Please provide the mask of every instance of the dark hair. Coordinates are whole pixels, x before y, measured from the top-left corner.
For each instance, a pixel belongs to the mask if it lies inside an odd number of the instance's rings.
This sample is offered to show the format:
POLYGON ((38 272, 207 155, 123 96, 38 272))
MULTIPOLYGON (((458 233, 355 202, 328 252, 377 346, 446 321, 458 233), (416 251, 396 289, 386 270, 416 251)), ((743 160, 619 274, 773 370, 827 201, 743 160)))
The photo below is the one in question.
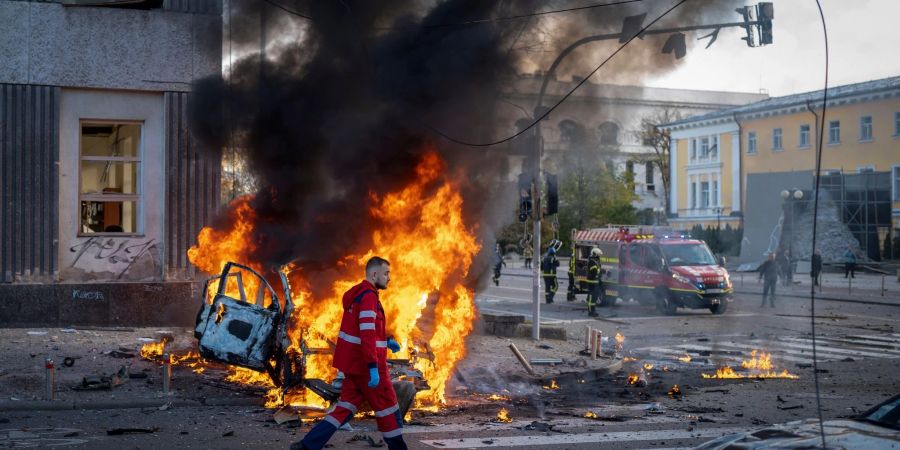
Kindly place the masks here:
POLYGON ((390 262, 387 260, 378 256, 374 256, 367 261, 366 266, 366 271, 367 275, 371 270, 379 269, 384 265, 390 265, 390 262))

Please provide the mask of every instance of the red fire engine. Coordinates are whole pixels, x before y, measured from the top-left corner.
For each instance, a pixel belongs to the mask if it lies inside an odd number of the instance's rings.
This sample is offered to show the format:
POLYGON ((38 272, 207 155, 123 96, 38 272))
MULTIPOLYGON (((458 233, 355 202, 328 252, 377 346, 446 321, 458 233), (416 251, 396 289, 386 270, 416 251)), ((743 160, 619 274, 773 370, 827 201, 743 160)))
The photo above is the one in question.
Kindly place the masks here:
POLYGON ((719 264, 704 241, 687 238, 669 227, 612 226, 605 228, 572 231, 573 255, 575 262, 576 292, 587 293, 586 276, 588 258, 593 247, 599 248, 602 252, 600 259, 603 271, 603 294, 600 305, 607 306, 614 303, 616 298, 628 299, 632 298, 644 305, 652 305, 665 314, 674 314, 677 308, 708 309, 715 314, 724 313, 731 298, 733 287, 727 270, 719 264))

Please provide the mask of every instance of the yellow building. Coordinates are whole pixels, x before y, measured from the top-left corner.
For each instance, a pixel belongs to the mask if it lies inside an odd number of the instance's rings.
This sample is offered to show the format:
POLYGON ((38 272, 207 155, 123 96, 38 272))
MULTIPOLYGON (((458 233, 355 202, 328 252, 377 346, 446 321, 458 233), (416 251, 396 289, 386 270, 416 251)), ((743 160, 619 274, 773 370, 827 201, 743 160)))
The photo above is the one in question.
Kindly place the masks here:
POLYGON ((745 237, 764 242, 772 227, 763 223, 758 230, 752 230, 749 222, 781 214, 784 203, 780 193, 801 191, 788 200, 810 200, 815 186, 816 153, 819 131, 823 132, 822 156, 819 174, 820 192, 827 192, 840 210, 840 219, 859 241, 860 246, 872 256, 877 246, 893 228, 893 237, 900 232, 900 85, 900 76, 885 79, 829 88, 825 116, 823 120, 823 91, 817 91, 767 99, 743 106, 694 117, 664 125, 671 134, 670 173, 670 224, 683 230, 699 223, 705 226, 729 225, 745 227, 745 237))

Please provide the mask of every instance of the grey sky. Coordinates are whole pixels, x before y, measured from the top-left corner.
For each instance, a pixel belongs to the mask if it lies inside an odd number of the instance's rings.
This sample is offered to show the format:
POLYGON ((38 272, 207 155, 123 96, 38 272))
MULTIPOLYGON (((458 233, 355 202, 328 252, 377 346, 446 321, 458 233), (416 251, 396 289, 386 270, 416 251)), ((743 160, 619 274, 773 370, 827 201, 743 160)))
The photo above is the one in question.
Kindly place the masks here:
MULTIPOLYGON (((774 44, 765 47, 750 48, 740 39, 744 32, 740 29, 723 30, 717 42, 709 49, 698 46, 688 53, 676 70, 662 76, 645 80, 647 86, 758 92, 761 87, 774 96, 821 89, 824 81, 824 46, 822 28, 815 0, 774 0, 775 18, 773 26, 774 44)), ((900 75, 900 60, 897 56, 897 47, 900 42, 895 23, 900 14, 900 0, 822 0, 828 31, 830 51, 830 71, 829 82, 832 86, 900 75)), ((735 12, 736 21, 740 18, 735 12)))

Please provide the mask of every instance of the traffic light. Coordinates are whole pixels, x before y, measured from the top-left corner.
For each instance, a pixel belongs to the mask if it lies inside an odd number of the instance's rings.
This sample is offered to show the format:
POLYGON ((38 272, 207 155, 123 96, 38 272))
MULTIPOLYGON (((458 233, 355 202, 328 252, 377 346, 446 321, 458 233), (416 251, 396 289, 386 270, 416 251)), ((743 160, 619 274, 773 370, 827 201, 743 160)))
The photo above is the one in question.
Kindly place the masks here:
POLYGON ((531 177, 528 173, 521 173, 518 178, 519 204, 518 220, 521 222, 526 222, 530 216, 532 212, 531 177))
POLYGON ((547 195, 547 215, 552 215, 558 213, 558 180, 556 174, 545 174, 546 179, 547 195))
POLYGON ((759 23, 760 41, 760 45, 773 44, 772 27, 772 21, 774 18, 774 7, 772 2, 762 2, 757 5, 757 18, 759 23))
POLYGON ((682 59, 686 54, 686 48, 685 35, 681 32, 670 35, 662 49, 662 53, 666 54, 674 52, 676 59, 682 59))
POLYGON ((749 23, 751 21, 750 6, 744 6, 735 9, 735 11, 743 16, 743 21, 745 25, 743 27, 747 33, 746 37, 740 38, 746 41, 749 47, 754 47, 754 38, 752 29, 749 23))

